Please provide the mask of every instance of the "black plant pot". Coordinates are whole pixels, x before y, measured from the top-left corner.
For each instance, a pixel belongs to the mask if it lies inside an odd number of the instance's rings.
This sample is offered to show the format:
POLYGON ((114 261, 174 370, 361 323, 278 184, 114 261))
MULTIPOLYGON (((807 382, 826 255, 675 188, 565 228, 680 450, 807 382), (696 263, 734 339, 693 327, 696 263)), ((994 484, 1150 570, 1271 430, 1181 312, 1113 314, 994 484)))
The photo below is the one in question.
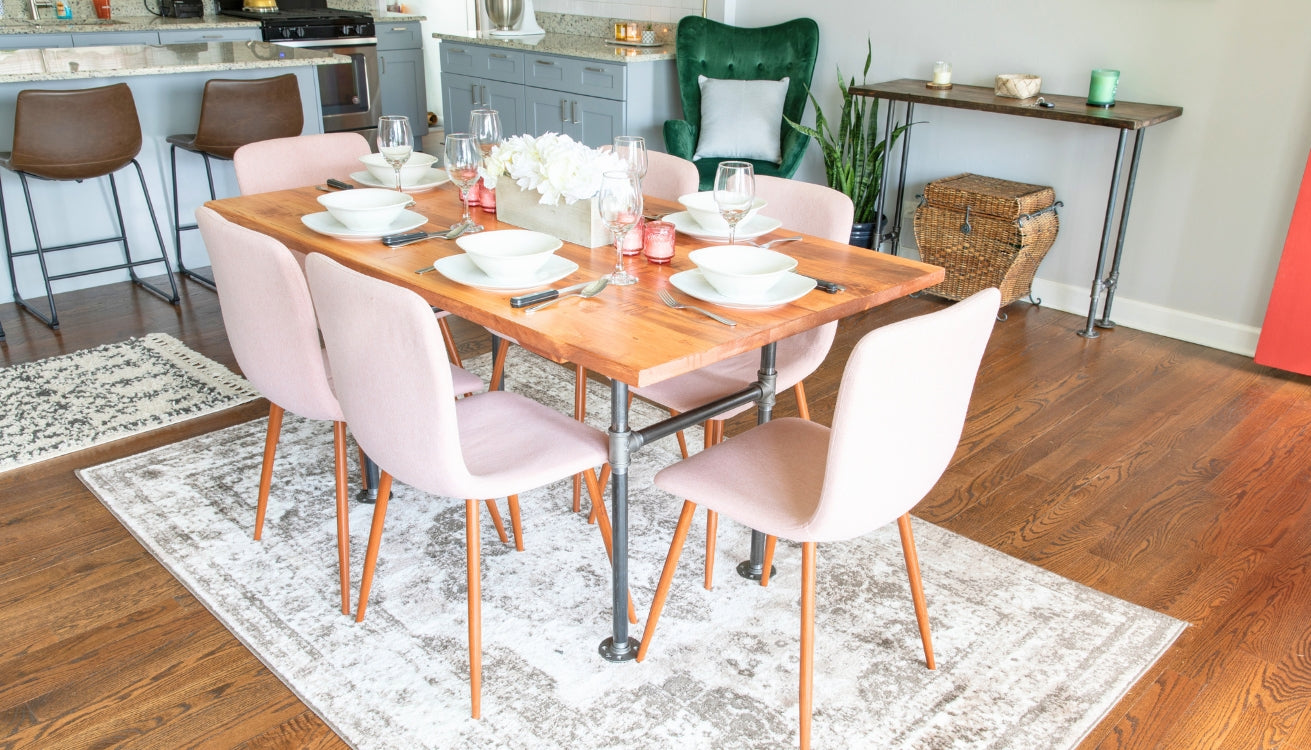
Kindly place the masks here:
MULTIPOLYGON (((852 225, 849 242, 850 245, 869 249, 875 248, 875 235, 874 222, 857 222, 852 225)), ((879 225, 879 235, 887 228, 887 215, 881 215, 879 225)))

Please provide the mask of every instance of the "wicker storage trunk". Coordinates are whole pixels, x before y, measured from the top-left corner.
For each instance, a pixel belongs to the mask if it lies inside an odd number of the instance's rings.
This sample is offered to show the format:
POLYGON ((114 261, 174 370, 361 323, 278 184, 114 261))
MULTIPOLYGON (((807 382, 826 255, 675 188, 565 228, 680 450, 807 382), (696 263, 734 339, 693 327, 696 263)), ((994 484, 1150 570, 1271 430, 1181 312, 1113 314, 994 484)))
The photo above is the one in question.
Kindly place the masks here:
POLYGON ((946 268, 945 281, 925 291, 938 296, 955 300, 963 299, 984 288, 997 287, 1001 292, 1003 306, 1029 294, 1037 268, 1056 238, 1059 222, 1053 188, 981 176, 968 173, 931 182, 926 186, 923 204, 915 211, 913 232, 923 261, 946 268))

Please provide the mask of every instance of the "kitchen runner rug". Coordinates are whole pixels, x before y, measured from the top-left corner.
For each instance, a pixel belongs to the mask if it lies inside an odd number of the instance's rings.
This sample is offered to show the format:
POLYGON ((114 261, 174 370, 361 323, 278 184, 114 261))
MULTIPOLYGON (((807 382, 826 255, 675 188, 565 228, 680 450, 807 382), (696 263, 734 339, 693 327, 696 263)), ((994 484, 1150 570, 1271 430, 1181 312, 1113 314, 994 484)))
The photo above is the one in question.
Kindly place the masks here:
POLYGON ((146 336, 0 369, 0 462, 0 471, 16 468, 235 406, 259 397, 248 382, 220 364, 203 356, 166 334, 153 333, 146 336))
MULTIPOLYGON (((721 521, 714 591, 702 588, 703 526, 694 525, 652 649, 644 663, 607 664, 596 651, 609 629, 609 570, 598 531, 571 510, 569 479, 521 496, 525 552, 499 542, 485 512, 482 519, 483 719, 469 718, 463 503, 395 486, 367 617, 360 625, 339 612, 333 505, 331 426, 287 417, 277 461, 263 542, 250 539, 265 421, 254 421, 79 472, 79 476, 132 533, 276 674, 351 745, 361 748, 751 748, 796 746, 800 548, 780 542, 775 576, 767 589, 736 576, 734 568, 749 552, 748 531, 721 521)), ((859 540, 820 545, 813 730, 815 747, 917 748, 1060 748, 1074 746, 1180 634, 1183 623, 1084 587, 930 524, 914 522, 939 668, 925 669, 895 524, 859 540)), ((673 437, 638 451, 631 468, 630 567, 633 597, 644 622, 681 502, 653 487, 652 474, 676 458, 673 437)), ((514 350, 509 385, 572 414, 572 372, 514 350)), ((357 593, 372 506, 356 505, 351 511, 353 596, 357 593)), ((595 387, 588 397, 593 420, 604 425, 608 391, 595 387)), ((656 420, 661 413, 635 401, 633 426, 656 420)), ((486 371, 485 356, 470 369, 486 371)))

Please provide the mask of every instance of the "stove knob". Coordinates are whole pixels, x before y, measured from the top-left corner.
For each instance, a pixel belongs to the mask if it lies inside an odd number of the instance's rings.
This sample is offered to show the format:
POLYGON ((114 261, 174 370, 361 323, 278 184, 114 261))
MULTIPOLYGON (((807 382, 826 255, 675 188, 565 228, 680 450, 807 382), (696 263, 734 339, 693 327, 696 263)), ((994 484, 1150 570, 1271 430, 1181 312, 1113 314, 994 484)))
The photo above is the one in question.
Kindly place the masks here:
POLYGON ((304 37, 306 33, 305 29, 302 27, 296 29, 296 32, 299 37, 304 37))

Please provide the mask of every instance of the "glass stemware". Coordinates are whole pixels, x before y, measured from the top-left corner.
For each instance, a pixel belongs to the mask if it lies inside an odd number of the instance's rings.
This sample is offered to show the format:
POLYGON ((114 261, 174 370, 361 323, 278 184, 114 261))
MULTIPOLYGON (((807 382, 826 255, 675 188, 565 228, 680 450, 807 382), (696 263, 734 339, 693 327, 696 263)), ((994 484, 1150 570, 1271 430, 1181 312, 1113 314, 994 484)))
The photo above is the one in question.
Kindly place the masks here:
POLYGON ((462 226, 468 227, 465 232, 481 231, 482 227, 474 224, 470 214, 469 201, 469 191, 478 181, 478 168, 483 157, 476 136, 470 133, 455 133, 446 135, 444 155, 446 170, 451 181, 459 188, 463 211, 463 216, 457 224, 452 225, 452 229, 462 226))
MULTIPOLYGON (((489 108, 472 109, 470 116, 469 131, 475 136, 484 159, 489 155, 492 149, 502 141, 501 123, 497 111, 489 108)), ((471 190, 469 204, 474 205, 482 205, 484 211, 495 212, 495 204, 493 192, 486 187, 480 178, 471 190)))
POLYGON ((413 154, 413 137, 407 116, 381 116, 378 121, 377 144, 380 153, 395 172, 395 190, 402 190, 402 168, 413 154))
POLYGON ((609 278, 609 283, 618 286, 636 284, 637 278, 626 271, 623 264, 623 239, 636 225, 642 213, 642 194, 637 177, 628 171, 611 171, 603 174, 601 187, 597 195, 597 206, 602 219, 610 230, 614 239, 616 258, 616 268, 609 278))
POLYGON ((755 194, 754 173, 753 166, 747 161, 725 161, 718 164, 714 184, 714 198, 721 214, 729 226, 729 245, 734 243, 736 226, 749 212, 754 202, 755 194))
POLYGON ((627 170, 638 179, 639 185, 647 172, 648 166, 646 149, 643 137, 623 135, 615 138, 613 144, 613 151, 626 166, 627 170))

